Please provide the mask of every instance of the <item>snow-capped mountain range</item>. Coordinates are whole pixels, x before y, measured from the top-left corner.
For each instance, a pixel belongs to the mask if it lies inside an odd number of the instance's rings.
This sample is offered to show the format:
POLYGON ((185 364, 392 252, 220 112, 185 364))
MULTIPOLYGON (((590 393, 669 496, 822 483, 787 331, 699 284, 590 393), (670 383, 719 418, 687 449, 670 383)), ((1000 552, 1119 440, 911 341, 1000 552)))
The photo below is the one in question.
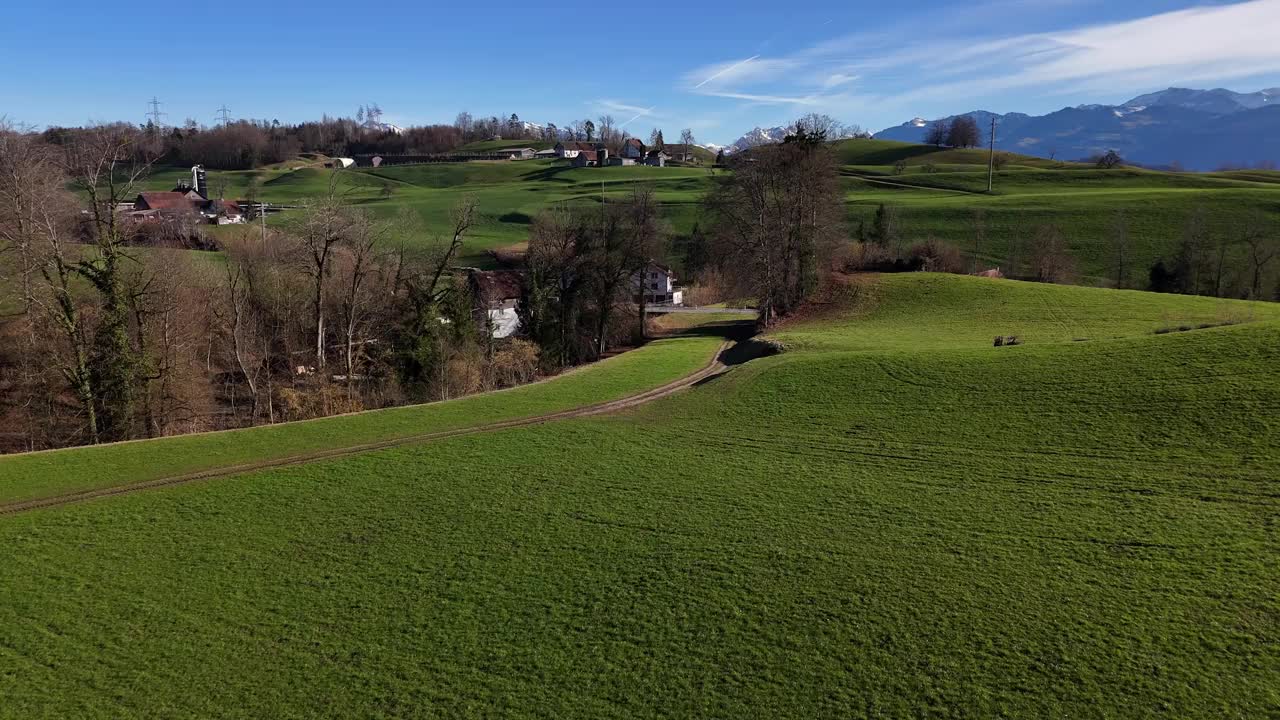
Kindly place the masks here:
MULTIPOLYGON (((1152 166, 1180 166, 1195 170, 1212 170, 1224 165, 1249 166, 1267 162, 1280 162, 1280 87, 1245 94, 1224 89, 1201 90, 1171 87, 1163 91, 1142 95, 1118 105, 1079 105, 1037 117, 1021 113, 995 114, 985 111, 966 112, 985 130, 993 118, 997 121, 998 147, 1018 152, 1067 160, 1082 159, 1114 148, 1128 160, 1152 166)), ((923 143, 930 120, 916 118, 876 134, 876 138, 923 143)), ((955 117, 939 118, 948 122, 955 117)))
POLYGON ((726 152, 735 152, 763 145, 779 143, 789 134, 790 128, 780 126, 767 129, 757 127, 745 134, 726 148, 726 152))
MULTIPOLYGON (((731 153, 763 145, 780 143, 790 134, 794 132, 796 126, 780 126, 766 129, 757 127, 744 135, 732 144, 725 147, 726 153, 731 153)), ((827 136, 833 139, 840 137, 852 137, 847 133, 860 132, 856 125, 846 128, 836 130, 837 136, 827 136)))

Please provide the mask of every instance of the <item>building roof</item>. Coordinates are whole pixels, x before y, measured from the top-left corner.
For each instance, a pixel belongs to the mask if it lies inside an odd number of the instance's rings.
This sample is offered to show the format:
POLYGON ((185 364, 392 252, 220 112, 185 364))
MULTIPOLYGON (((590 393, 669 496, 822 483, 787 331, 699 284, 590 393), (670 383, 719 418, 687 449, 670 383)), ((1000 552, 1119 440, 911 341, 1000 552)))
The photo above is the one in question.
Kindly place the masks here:
POLYGON ((637 138, 630 138, 625 141, 624 145, 628 145, 638 148, 636 149, 644 150, 645 146, 641 140, 637 138))
POLYGON ((220 211, 229 216, 241 215, 242 211, 238 204, 232 201, 226 200, 215 200, 212 207, 215 210, 220 211))
POLYGON ((135 204, 135 209, 170 210, 177 210, 194 209, 193 201, 186 193, 180 192, 148 191, 140 193, 135 204), (138 207, 143 204, 146 207, 138 207))
POLYGON ((693 155, 693 146, 687 146, 683 144, 665 144, 664 149, 670 156, 681 155, 693 155))
POLYGON ((471 270, 469 277, 477 301, 484 303, 492 303, 518 299, 522 296, 523 278, 523 273, 511 270, 499 270, 489 271, 471 270))
POLYGON ((588 151, 596 151, 596 143, 577 141, 563 141, 557 144, 567 150, 588 151))
POLYGON ((647 157, 651 158, 664 157, 668 158, 673 157, 661 149, 656 149, 648 152, 647 157))
POLYGON ((580 150, 578 157, 584 158, 591 161, 597 161, 597 151, 593 150, 580 150))

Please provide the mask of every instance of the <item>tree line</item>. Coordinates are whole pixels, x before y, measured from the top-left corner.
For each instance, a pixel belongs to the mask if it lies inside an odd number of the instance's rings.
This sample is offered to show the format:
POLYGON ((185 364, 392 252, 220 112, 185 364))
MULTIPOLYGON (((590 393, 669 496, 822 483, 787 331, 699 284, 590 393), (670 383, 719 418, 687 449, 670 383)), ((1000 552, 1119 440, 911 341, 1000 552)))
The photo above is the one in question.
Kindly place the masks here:
POLYGON ((956 148, 971 148, 980 146, 982 142, 981 132, 975 120, 969 116, 957 116, 949 121, 943 120, 938 120, 930 124, 926 133, 925 144, 941 147, 946 146, 956 148))
MULTIPOLYGON (((1188 212, 1175 251, 1144 265, 1131 231, 1130 215, 1123 210, 1115 211, 1100 238, 1101 280, 1114 288, 1235 298, 1280 301, 1280 237, 1273 222, 1260 210, 1224 217, 1213 218, 1203 206, 1188 212)), ((850 271, 901 272, 922 270, 971 273, 997 268, 1003 277, 1052 283, 1070 283, 1082 280, 1075 253, 1062 227, 1052 222, 1030 225, 1024 232, 1005 238, 1002 250, 995 248, 986 209, 971 209, 967 225, 968 243, 950 244, 936 238, 912 238, 898 207, 881 203, 870 221, 857 222, 852 243, 839 249, 836 264, 850 271), (995 264, 994 268, 981 265, 984 258, 995 264)))
MULTIPOLYGON (((440 154, 452 152, 468 143, 496 139, 553 142, 573 140, 602 143, 616 153, 632 134, 610 114, 544 125, 523 122, 517 113, 479 117, 466 112, 459 113, 452 124, 439 123, 399 128, 382 122, 382 110, 372 103, 358 108, 354 117, 329 117, 292 124, 273 119, 250 119, 228 120, 209 127, 189 118, 180 125, 160 126, 151 121, 137 126, 121 123, 124 127, 142 131, 134 153, 161 164, 190 166, 199 163, 212 170, 244 170, 292 160, 305 152, 337 157, 373 154, 440 154)), ((811 131, 820 128, 830 139, 870 136, 858 125, 844 125, 826 115, 811 114, 800 122, 811 131)), ((45 144, 66 145, 87 128, 51 127, 41 133, 45 144)), ((660 148, 666 144, 661 128, 654 128, 648 135, 648 145, 660 148)), ((679 133, 679 144, 690 146, 697 144, 692 129, 686 128, 679 133)))

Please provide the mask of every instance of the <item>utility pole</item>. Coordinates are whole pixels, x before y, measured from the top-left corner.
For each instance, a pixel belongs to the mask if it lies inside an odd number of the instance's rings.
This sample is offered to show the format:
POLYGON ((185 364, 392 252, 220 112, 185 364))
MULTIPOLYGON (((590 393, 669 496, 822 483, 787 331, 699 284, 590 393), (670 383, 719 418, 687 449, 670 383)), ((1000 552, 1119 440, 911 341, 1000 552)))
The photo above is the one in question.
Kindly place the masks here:
POLYGON ((994 148, 996 140, 996 118, 992 117, 991 122, 990 141, 988 185, 987 192, 988 194, 992 193, 993 189, 994 161, 994 148))
POLYGON ((229 110, 224 104, 217 110, 222 127, 226 127, 229 123, 229 110))

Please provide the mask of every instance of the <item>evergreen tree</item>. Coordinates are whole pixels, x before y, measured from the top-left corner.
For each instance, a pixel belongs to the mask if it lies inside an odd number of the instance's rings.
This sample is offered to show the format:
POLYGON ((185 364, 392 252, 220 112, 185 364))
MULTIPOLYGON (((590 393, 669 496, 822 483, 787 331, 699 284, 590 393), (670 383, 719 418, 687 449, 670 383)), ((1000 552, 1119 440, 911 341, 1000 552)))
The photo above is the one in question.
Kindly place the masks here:
POLYGON ((869 239, 873 242, 883 246, 889 246, 897 237, 898 233, 896 211, 880 203, 875 214, 869 239))
POLYGON ((709 242, 706 236, 700 229, 699 225, 695 223, 685 248, 684 259, 684 273, 691 278, 698 276, 709 264, 711 257, 709 242))

